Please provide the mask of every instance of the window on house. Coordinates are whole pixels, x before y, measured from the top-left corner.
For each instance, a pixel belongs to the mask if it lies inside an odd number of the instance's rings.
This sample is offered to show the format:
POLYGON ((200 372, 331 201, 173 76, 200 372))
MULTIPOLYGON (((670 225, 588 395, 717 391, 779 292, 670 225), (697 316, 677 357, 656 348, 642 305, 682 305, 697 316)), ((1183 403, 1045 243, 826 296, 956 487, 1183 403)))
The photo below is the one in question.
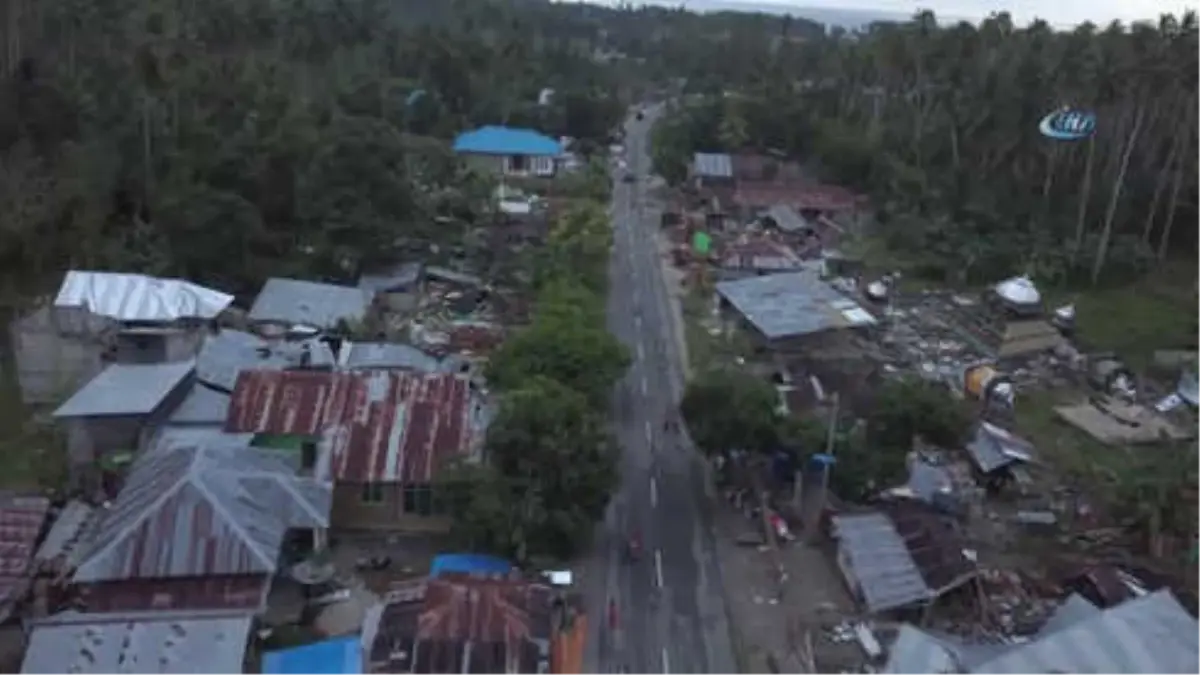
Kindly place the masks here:
POLYGON ((509 157, 509 171, 516 173, 522 173, 528 171, 528 158, 521 155, 514 155, 509 157))
POLYGON ((362 488, 361 501, 365 504, 380 504, 384 502, 384 492, 382 483, 363 483, 362 488))
POLYGON ((404 489, 404 513, 426 516, 432 516, 435 511, 432 490, 429 485, 417 485, 415 486, 409 486, 404 489))

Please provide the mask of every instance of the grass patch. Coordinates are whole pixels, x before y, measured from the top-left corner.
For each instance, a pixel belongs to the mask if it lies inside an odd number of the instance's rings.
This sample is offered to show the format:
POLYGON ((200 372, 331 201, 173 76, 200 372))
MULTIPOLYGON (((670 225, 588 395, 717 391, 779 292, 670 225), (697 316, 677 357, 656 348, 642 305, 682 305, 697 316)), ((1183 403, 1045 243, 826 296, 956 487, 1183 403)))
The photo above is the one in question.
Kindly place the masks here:
POLYGON ((0 489, 23 491, 63 490, 66 486, 67 474, 65 438, 50 419, 39 420, 21 400, 19 388, 11 378, 3 376, 0 380, 0 489))
POLYGON ((1078 342, 1087 350, 1100 350, 1116 352, 1135 369, 1144 369, 1151 363, 1155 350, 1195 348, 1196 342, 1196 309, 1194 304, 1190 306, 1182 305, 1175 299, 1150 293, 1141 285, 1134 287, 1084 294, 1076 301, 1078 342))
POLYGON ((1119 458, 1126 456, 1124 450, 1103 444, 1059 418, 1053 407, 1079 401, 1082 393, 1074 390, 1061 389, 1050 391, 1036 391, 1022 392, 1015 406, 1017 431, 1035 445, 1039 457, 1060 472, 1077 476, 1083 479, 1091 478, 1102 465, 1118 463, 1119 458))
POLYGON ((728 335, 710 333, 707 327, 712 324, 711 313, 711 299, 693 291, 684 295, 682 303, 689 363, 693 371, 705 369, 717 365, 736 363, 738 359, 746 360, 752 357, 753 349, 749 337, 743 332, 737 329, 728 335))

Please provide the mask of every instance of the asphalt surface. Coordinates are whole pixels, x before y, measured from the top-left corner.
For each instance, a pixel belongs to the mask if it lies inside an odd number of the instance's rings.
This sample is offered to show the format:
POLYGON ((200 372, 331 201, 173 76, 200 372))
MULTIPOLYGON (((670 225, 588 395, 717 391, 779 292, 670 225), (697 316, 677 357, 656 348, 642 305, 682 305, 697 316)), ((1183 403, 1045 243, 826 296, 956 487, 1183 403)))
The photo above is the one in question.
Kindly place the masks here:
POLYGON ((629 347, 634 363, 613 394, 615 432, 624 450, 621 465, 622 483, 597 534, 585 592, 592 616, 585 664, 589 672, 672 673, 735 672, 727 622, 727 613, 714 545, 703 464, 685 437, 664 427, 667 414, 676 410, 684 385, 681 341, 663 277, 655 235, 661 213, 645 195, 650 168, 648 131, 659 110, 651 109, 642 121, 630 116, 625 125, 626 161, 638 181, 632 184, 621 181, 623 170, 615 170, 612 212, 615 238, 608 312, 609 329, 629 347), (628 556, 628 539, 639 531, 644 545, 639 559, 628 556))

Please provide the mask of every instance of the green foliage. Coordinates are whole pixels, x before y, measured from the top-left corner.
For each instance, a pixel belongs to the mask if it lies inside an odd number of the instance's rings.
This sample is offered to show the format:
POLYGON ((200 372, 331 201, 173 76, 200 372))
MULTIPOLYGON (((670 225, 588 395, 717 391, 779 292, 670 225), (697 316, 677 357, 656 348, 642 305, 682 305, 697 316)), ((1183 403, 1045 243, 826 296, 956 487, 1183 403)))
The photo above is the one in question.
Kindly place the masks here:
MULTIPOLYGON (((845 499, 860 500, 876 494, 882 489, 902 484, 907 478, 906 456, 913 450, 913 440, 919 437, 932 444, 946 448, 960 448, 966 440, 973 421, 965 404, 951 395, 943 386, 917 378, 887 381, 881 388, 866 420, 839 419, 833 438, 832 451, 837 460, 830 473, 829 484, 834 493, 845 499)), ((825 419, 814 416, 790 419, 781 432, 790 447, 804 456, 825 451, 828 441, 828 427, 825 419)))
POLYGON ((867 441, 873 449, 881 452, 890 451, 905 453, 911 450, 914 438, 919 437, 936 446, 946 448, 961 448, 967 439, 973 421, 967 404, 953 396, 943 385, 914 377, 888 381, 880 388, 871 411, 866 421, 867 441))
POLYGON ((4 108, 0 113, 0 207, 7 213, 0 250, 1 285, 18 292, 45 292, 67 266, 182 276, 240 294, 253 292, 271 275, 351 279, 366 265, 401 254, 397 240, 431 239, 443 245, 454 245, 463 228, 433 225, 438 216, 470 224, 484 208, 485 184, 464 170, 446 147, 450 137, 470 126, 504 123, 574 136, 587 148, 603 145, 625 108, 616 67, 593 59, 590 42, 598 46, 601 28, 576 10, 484 2, 468 4, 354 0, 338 7, 298 3, 245 6, 225 0, 180 9, 140 0, 100 8, 53 0, 36 8, 14 6, 4 53, 4 108), (550 106, 538 106, 536 94, 545 86, 557 90, 550 106))
POLYGON ((537 312, 531 325, 519 331, 503 344, 490 359, 487 376, 490 383, 501 390, 521 388, 529 378, 546 377, 581 393, 599 409, 605 405, 611 388, 630 363, 629 351, 604 328, 601 314, 596 308, 600 300, 581 287, 554 286, 539 300, 537 312), (583 304, 563 304, 560 300, 567 298, 580 299, 583 304))
POLYGON ((535 266, 535 285, 540 287, 548 283, 555 283, 566 280, 579 284, 599 295, 606 294, 608 283, 608 262, 613 243, 613 232, 606 209, 606 204, 590 200, 573 200, 553 224, 546 243, 535 266))
POLYGON ((593 524, 600 518, 617 483, 617 445, 607 430, 604 418, 582 394, 549 379, 529 379, 520 388, 504 394, 498 414, 490 426, 487 440, 488 466, 461 466, 445 474, 438 491, 455 520, 456 534, 468 545, 510 556, 524 562, 533 557, 567 558, 589 539, 593 524))
POLYGON ((681 403, 681 412, 694 442, 708 456, 720 455, 734 449, 762 453, 772 450, 779 443, 779 428, 778 397, 774 389, 766 382, 749 374, 731 369, 719 369, 701 373, 689 382, 681 403))
POLYGON ((1197 159, 1178 149, 1194 142, 1197 91, 1194 73, 1197 30, 1195 13, 1132 26, 1083 24, 1068 32, 1056 32, 1040 21, 1017 30, 1006 13, 996 14, 979 24, 939 27, 930 12, 919 12, 910 22, 876 26, 861 36, 832 33, 797 44, 752 46, 729 39, 719 51, 729 61, 719 72, 739 71, 737 76, 710 76, 695 91, 703 93, 656 130, 655 167, 672 181, 681 180, 692 151, 778 148, 820 170, 824 177, 870 194, 888 248, 910 262, 911 271, 934 278, 968 283, 987 282, 1022 271, 1053 285, 1084 280, 1118 285, 1140 276, 1175 249, 1193 261, 1197 231, 1179 225, 1197 220, 1197 159), (1036 132, 1041 118, 1062 103, 1094 110, 1100 123, 1092 141, 1056 144, 1036 132))

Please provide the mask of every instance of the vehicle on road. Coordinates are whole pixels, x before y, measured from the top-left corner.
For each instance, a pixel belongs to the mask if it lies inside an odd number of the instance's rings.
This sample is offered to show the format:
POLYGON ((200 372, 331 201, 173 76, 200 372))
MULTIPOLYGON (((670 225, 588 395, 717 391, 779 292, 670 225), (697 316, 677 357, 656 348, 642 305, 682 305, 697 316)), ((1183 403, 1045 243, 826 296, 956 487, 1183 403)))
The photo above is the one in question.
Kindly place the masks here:
POLYGON ((629 539, 627 543, 627 551, 630 561, 636 561, 641 558, 642 548, 642 543, 640 534, 634 533, 629 539))
POLYGON ((623 175, 622 180, 625 183, 634 183, 637 179, 635 175, 631 172, 628 172, 623 175))

